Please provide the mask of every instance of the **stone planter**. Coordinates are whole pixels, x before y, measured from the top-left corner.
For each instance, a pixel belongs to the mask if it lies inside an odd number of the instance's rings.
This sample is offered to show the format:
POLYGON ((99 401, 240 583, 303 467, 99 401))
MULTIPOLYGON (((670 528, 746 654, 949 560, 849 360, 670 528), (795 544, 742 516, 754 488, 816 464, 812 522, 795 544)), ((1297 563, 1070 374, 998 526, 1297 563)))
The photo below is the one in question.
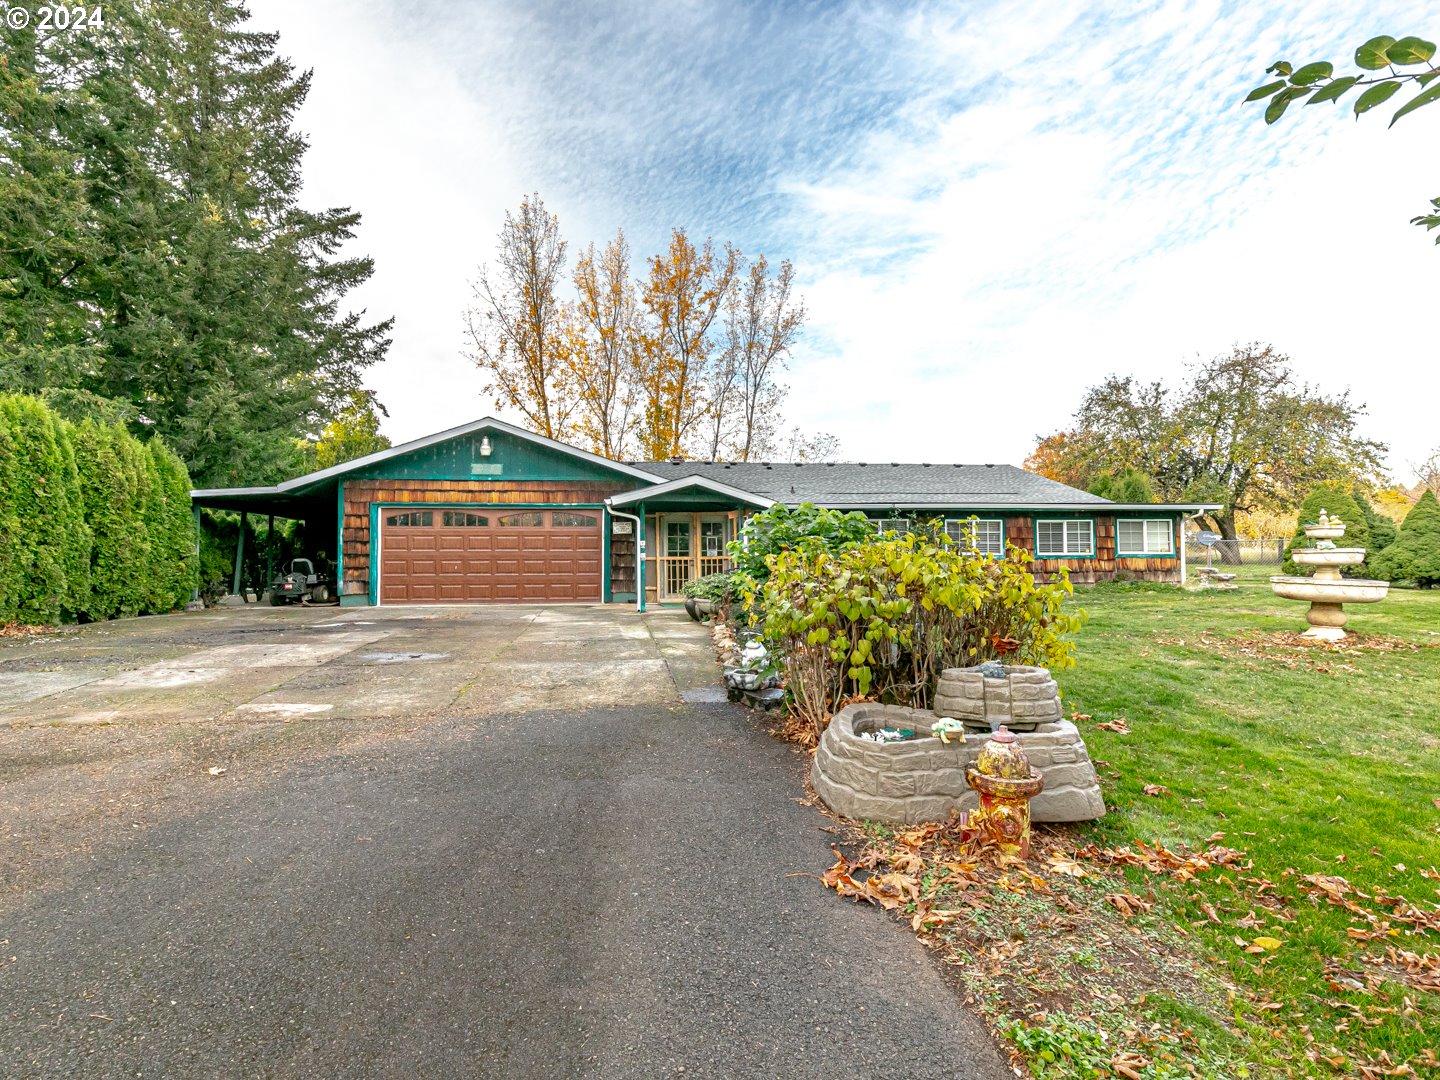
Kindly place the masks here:
POLYGON ((684 602, 685 609, 692 619, 696 621, 706 621, 712 613, 714 605, 712 600, 696 598, 686 598, 684 602))
MULTIPOLYGON (((846 707, 829 722, 814 756, 810 776, 815 791, 831 810, 845 817, 907 824, 947 820, 952 810, 973 810, 979 802, 965 774, 974 764, 986 739, 975 737, 945 745, 931 735, 936 713, 894 706, 864 703, 846 707), (858 735, 885 727, 912 728, 917 738, 896 743, 872 743, 858 735)), ((1096 774, 1078 730, 1066 720, 1043 723, 1036 730, 1015 735, 1033 765, 1044 777, 1044 789, 1031 803, 1032 819, 1041 823, 1090 820, 1104 815, 1104 806, 1096 774)))
POLYGON ((992 730, 1003 724, 1017 732, 1035 731, 1040 725, 1061 721, 1063 717, 1057 685, 1046 668, 1020 665, 1001 665, 1005 675, 991 678, 976 667, 945 669, 940 675, 933 708, 937 715, 957 719, 969 730, 992 730))

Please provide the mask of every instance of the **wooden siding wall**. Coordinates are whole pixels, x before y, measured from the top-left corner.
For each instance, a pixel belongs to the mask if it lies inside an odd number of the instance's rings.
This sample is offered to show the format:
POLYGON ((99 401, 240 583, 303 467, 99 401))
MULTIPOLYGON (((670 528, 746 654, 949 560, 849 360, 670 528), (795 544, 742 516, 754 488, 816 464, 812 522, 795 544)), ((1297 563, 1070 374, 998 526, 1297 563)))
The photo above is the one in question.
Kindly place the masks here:
POLYGON ((627 486, 610 482, 563 481, 497 481, 379 479, 346 481, 344 488, 344 595, 368 595, 371 571, 370 506, 372 502, 430 504, 599 504, 609 497, 631 489, 627 486))
MULTIPOLYGON (((1095 558, 1035 559, 1032 569, 1037 578, 1047 580, 1061 568, 1066 568, 1073 583, 1084 584, 1111 579, 1117 570, 1126 570, 1134 574, 1136 579, 1155 582, 1180 583, 1178 519, 1174 525, 1172 535, 1177 555, 1166 557, 1116 557, 1115 516, 1076 513, 1074 519, 1093 518, 1095 525, 1095 558)), ((1007 516, 1007 542, 1029 552, 1034 553, 1033 516, 1007 516)))

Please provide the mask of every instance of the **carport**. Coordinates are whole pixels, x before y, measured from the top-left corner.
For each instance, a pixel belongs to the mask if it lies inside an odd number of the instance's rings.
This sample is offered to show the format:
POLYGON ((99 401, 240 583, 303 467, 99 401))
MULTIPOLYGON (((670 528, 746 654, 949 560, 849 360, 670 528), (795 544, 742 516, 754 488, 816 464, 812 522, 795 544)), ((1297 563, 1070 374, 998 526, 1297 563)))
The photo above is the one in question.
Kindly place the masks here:
POLYGON ((340 572, 341 544, 337 503, 338 482, 334 480, 291 491, 284 491, 271 487, 250 487, 191 491, 198 541, 201 509, 222 510, 240 514, 240 522, 234 558, 232 593, 240 594, 247 531, 251 516, 265 517, 267 527, 265 582, 267 586, 274 576, 272 539, 276 518, 305 522, 311 537, 335 537, 333 548, 307 554, 333 555, 337 578, 340 572))

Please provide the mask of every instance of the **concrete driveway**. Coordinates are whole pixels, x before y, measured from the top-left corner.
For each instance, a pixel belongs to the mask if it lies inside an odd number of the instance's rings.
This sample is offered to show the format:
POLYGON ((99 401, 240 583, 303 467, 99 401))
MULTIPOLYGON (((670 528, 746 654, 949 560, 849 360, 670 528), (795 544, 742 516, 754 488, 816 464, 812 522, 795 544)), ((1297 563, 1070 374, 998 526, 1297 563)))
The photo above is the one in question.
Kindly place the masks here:
POLYGON ((99 625, 58 637, 0 642, 0 1050, 4 1076, 445 1076, 998 1077, 1010 1075, 985 1032, 920 945, 883 915, 841 902, 810 877, 829 864, 830 821, 803 802, 806 756, 770 739, 752 713, 717 701, 717 675, 705 630, 678 615, 580 606, 547 608, 233 609, 99 625))

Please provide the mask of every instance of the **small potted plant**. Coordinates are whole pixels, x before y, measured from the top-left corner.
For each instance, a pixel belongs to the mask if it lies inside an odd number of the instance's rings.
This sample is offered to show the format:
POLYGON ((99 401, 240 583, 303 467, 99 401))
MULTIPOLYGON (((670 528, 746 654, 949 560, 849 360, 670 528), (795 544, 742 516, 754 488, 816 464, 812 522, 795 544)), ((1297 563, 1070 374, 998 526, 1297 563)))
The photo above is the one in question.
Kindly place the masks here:
POLYGON ((716 573, 693 579, 684 585, 685 607, 692 619, 699 621, 706 619, 729 602, 731 595, 731 573, 716 573))

